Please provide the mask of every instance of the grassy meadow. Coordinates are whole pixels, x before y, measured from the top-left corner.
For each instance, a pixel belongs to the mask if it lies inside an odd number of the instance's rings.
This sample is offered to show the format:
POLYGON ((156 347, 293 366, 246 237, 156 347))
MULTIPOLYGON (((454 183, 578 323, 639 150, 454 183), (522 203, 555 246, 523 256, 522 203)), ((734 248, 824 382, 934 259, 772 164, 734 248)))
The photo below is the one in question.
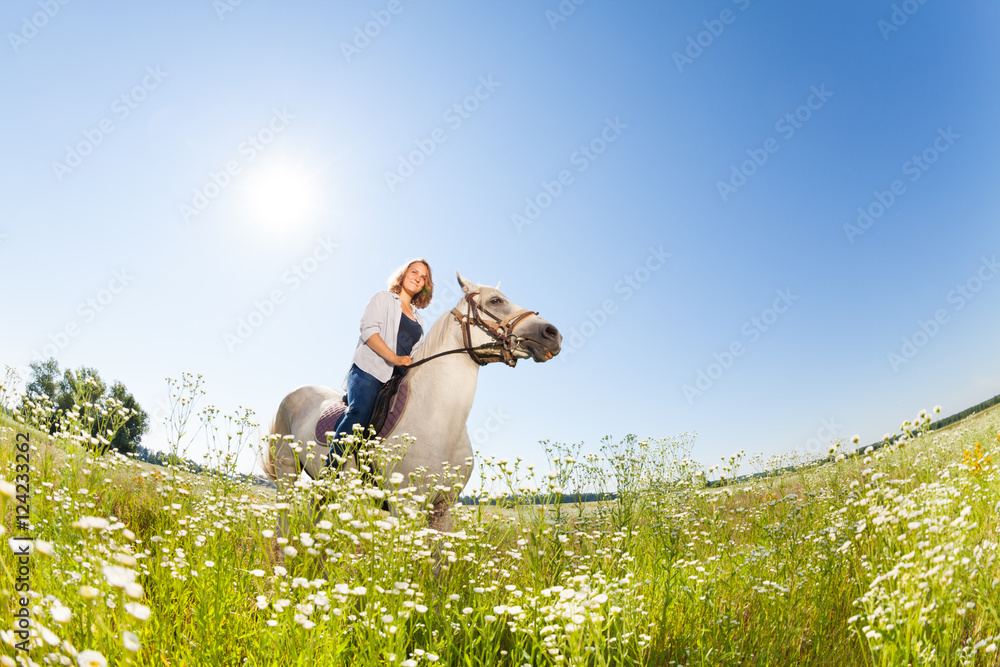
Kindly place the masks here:
POLYGON ((1000 407, 978 414, 945 429, 924 433, 929 416, 904 425, 898 441, 855 455, 837 448, 826 462, 786 470, 790 460, 746 462, 734 455, 712 474, 692 462, 693 437, 604 442, 597 453, 545 442, 553 469, 536 471, 517 461, 486 459, 476 463, 481 485, 497 495, 552 496, 577 488, 618 492, 617 500, 591 504, 459 506, 452 534, 427 530, 427 500, 396 475, 377 490, 350 475, 322 487, 303 480, 283 494, 224 475, 252 433, 251 417, 195 410, 199 386, 175 382, 170 429, 180 451, 192 437, 208 438, 219 474, 200 474, 145 464, 113 452, 98 454, 104 437, 93 437, 90 418, 116 420, 85 405, 63 419, 56 437, 0 415, 0 508, 4 540, 30 534, 33 552, 22 561, 6 545, 0 562, 0 665, 462 665, 1000 665, 1000 565, 998 558, 1000 407), (18 467, 18 432, 29 436, 30 467, 18 467), (279 511, 292 515, 288 537, 274 534, 279 511), (30 500, 30 526, 18 524, 16 506, 30 500), (23 596, 30 616, 21 635, 16 631, 23 596), (785 471, 736 481, 738 472, 785 471), (30 499, 14 482, 23 473, 30 485, 30 499), (399 509, 393 516, 378 508, 386 497, 399 509), (722 486, 706 485, 708 474, 724 476, 722 486))

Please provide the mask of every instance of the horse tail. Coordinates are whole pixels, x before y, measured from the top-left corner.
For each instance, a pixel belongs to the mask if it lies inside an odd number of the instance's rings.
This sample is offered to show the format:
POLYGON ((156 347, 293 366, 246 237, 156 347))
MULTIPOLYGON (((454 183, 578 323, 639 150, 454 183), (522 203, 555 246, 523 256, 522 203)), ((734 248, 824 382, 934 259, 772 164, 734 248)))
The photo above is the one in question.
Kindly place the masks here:
POLYGON ((262 467, 265 474, 273 481, 277 481, 277 472, 274 463, 275 448, 281 444, 283 436, 291 434, 291 428, 289 419, 287 414, 286 403, 282 401, 272 421, 270 432, 262 463, 262 467))

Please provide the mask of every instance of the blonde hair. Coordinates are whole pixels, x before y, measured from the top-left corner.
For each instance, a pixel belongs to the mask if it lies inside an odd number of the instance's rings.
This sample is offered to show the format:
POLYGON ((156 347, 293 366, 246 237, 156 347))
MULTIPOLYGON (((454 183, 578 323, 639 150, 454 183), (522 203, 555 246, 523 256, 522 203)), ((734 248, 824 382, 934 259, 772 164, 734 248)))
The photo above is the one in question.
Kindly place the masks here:
POLYGON ((434 288, 430 266, 426 259, 419 258, 411 261, 397 269, 390 277, 388 281, 388 290, 393 293, 399 294, 402 288, 403 279, 406 274, 412 265, 419 263, 423 264, 427 270, 427 277, 424 285, 420 292, 415 295, 411 301, 411 305, 416 308, 421 309, 426 308, 432 300, 434 288))

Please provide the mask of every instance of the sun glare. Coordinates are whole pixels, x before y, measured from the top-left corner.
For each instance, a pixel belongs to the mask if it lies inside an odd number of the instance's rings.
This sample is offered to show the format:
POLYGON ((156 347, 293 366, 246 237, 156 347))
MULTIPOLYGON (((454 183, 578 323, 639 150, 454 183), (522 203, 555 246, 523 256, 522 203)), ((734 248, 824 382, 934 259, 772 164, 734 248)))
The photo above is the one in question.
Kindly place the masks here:
POLYGON ((254 171, 247 180, 246 204, 249 218, 257 226, 267 229, 278 230, 301 225, 317 212, 319 200, 318 192, 312 175, 303 168, 286 165, 265 166, 254 171))

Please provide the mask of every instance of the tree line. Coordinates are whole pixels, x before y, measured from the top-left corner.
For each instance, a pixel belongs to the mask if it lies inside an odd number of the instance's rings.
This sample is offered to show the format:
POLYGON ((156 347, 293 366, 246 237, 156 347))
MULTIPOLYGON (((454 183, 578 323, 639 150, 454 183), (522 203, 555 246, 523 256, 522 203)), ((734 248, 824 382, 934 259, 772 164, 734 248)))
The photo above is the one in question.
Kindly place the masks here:
POLYGON ((67 428, 72 421, 79 420, 85 430, 90 432, 90 447, 102 451, 115 449, 124 454, 135 453, 142 437, 149 429, 150 417, 122 382, 117 380, 109 385, 100 375, 96 369, 82 366, 78 369, 61 371, 55 359, 30 363, 31 376, 16 411, 28 422, 51 434, 55 434, 67 428))
POLYGON ((929 430, 937 430, 952 424, 974 414, 981 412, 995 405, 1000 404, 1000 394, 990 399, 953 415, 935 422, 928 426, 929 430))
POLYGON ((466 505, 498 505, 504 507, 512 507, 516 505, 541 505, 586 503, 613 500, 618 496, 614 493, 574 492, 559 494, 539 494, 519 496, 509 495, 499 498, 490 497, 486 495, 481 496, 473 495, 464 495, 459 498, 460 503, 466 505))

